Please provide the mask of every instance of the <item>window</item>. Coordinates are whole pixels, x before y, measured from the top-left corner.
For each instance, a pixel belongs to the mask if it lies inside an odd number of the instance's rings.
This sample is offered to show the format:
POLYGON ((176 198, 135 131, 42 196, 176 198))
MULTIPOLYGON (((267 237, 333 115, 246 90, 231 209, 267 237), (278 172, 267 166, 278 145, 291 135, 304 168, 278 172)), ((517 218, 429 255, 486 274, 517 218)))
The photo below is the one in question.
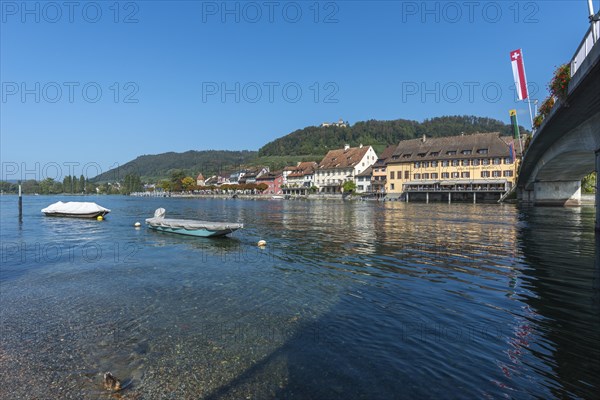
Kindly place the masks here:
POLYGON ((483 149, 478 149, 477 152, 479 154, 488 154, 488 149, 486 148, 481 148, 483 149))
POLYGON ((408 180, 410 176, 410 173, 407 169, 404 173, 404 179, 407 180, 408 180))
POLYGON ((448 172, 444 172, 441 174, 442 178, 443 179, 447 179, 449 178, 449 174, 448 172))
POLYGON ((480 164, 480 159, 473 159, 472 161, 472 165, 475 166, 481 165, 480 164))
POLYGON ((412 155, 412 153, 408 154, 405 154, 401 157, 406 158, 410 158, 412 155))
POLYGON ((483 159, 481 160, 482 164, 483 165, 489 165, 490 161, 489 159, 483 159))
POLYGON ((434 168, 438 166, 438 161, 432 161, 431 163, 431 167, 435 167, 434 168))
POLYGON ((426 153, 418 153, 418 156, 421 157, 425 157, 426 153))
POLYGON ((481 171, 481 177, 484 178, 488 178, 490 176, 490 172, 488 171, 481 171))
POLYGON ((446 154, 449 155, 456 155, 457 153, 457 151, 447 151, 446 154))
POLYGON ((438 173, 432 173, 431 175, 431 179, 438 179, 438 173))
POLYGON ((425 173, 422 175, 422 179, 429 179, 429 173, 425 173))
POLYGON ((390 179, 395 179, 395 171, 390 171, 390 179))
POLYGON ((419 179, 421 178, 421 174, 417 173, 416 172, 413 176, 413 179, 419 179))
POLYGON ((493 177, 501 177, 501 171, 493 171, 492 174, 493 177))
POLYGON ((392 160, 398 160, 399 158, 399 156, 397 155, 393 155, 392 158, 392 160))
POLYGON ((506 170, 503 172, 503 176, 506 177, 512 177, 513 175, 513 171, 511 170, 506 170))
POLYGON ((493 164, 496 165, 500 165, 501 163, 501 159, 499 158, 494 158, 493 160, 493 164))
POLYGON ((469 155, 472 154, 472 150, 462 150, 462 152, 461 153, 465 155, 469 155))
POLYGON ((470 172, 462 172, 461 174, 461 178, 470 178, 470 172))
POLYGON ((459 164, 459 160, 452 160, 452 166, 458 166, 459 164))
POLYGON ((390 189, 393 190, 395 189, 395 185, 393 183, 390 185, 390 189))
POLYGON ((449 161, 447 160, 443 160, 442 163, 442 167, 447 167, 449 165, 449 161))
POLYGON ((457 172, 452 172, 452 178, 457 178, 459 177, 459 173, 457 172))
POLYGON ((435 157, 439 155, 439 152, 430 152, 430 156, 435 157))
POLYGON ((429 166, 429 162, 425 161, 426 162, 422 162, 422 167, 424 168, 428 168, 429 166))
POLYGON ((415 162, 414 165, 415 168, 420 168, 420 162, 415 162))
POLYGON ((511 157, 505 157, 504 160, 504 164, 508 165, 513 163, 512 162, 512 161, 511 157))
POLYGON ((469 166, 470 164, 469 160, 467 160, 463 159, 462 161, 461 159, 461 165, 464 166, 469 166))

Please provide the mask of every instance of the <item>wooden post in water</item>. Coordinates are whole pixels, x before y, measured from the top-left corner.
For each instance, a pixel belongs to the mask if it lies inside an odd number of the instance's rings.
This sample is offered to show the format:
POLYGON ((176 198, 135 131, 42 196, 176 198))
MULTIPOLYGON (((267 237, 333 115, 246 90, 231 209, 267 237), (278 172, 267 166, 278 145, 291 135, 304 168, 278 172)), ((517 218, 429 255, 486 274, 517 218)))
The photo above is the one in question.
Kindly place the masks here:
POLYGON ((429 192, 426 192, 426 204, 430 203, 429 202, 429 192))
POLYGON ((451 192, 448 192, 448 204, 451 204, 451 199, 452 195, 451 197, 451 192))
POLYGON ((473 192, 473 204, 476 204, 476 192, 473 192))
POLYGON ((22 192, 21 181, 18 181, 18 202, 19 218, 19 222, 22 222, 22 192))

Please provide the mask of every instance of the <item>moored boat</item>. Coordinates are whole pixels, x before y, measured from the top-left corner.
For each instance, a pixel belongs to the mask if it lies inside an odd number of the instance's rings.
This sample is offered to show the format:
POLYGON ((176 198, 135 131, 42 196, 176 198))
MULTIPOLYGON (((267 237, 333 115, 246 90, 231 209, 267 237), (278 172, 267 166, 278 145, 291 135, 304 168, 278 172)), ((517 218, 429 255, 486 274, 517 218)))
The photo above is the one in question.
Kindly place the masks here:
POLYGON ((199 237, 215 237, 224 236, 244 227, 243 224, 239 223, 202 221, 185 219, 173 219, 165 218, 166 212, 165 208, 160 208, 155 211, 153 218, 149 218, 145 220, 147 225, 152 229, 157 231, 199 237))
POLYGON ((96 218, 99 216, 103 217, 111 211, 93 202, 64 202, 60 201, 50 205, 40 211, 47 216, 83 218, 96 218))

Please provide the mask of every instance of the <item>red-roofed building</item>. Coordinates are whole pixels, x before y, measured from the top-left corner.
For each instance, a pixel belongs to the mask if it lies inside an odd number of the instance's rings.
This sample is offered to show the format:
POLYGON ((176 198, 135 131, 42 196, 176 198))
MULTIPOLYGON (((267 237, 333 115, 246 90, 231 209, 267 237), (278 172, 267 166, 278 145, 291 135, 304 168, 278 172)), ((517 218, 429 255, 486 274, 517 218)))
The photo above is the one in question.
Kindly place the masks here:
POLYGON ((356 176, 365 170, 377 161, 377 155, 371 146, 361 146, 352 148, 347 145, 342 149, 330 150, 319 164, 315 173, 315 184, 321 193, 340 193, 343 183, 347 181, 354 181, 356 176))
POLYGON ((205 186, 205 179, 201 172, 199 174, 196 179, 196 182, 197 186, 205 186))
POLYGON ((315 171, 318 166, 316 162, 309 161, 311 162, 300 162, 294 167, 286 167, 287 174, 287 178, 285 181, 285 185, 283 190, 284 194, 299 195, 306 195, 310 189, 314 184, 314 177, 315 171))
POLYGON ((282 171, 277 171, 273 172, 270 172, 262 175, 256 179, 256 184, 260 184, 263 183, 269 187, 262 192, 264 194, 282 194, 283 176, 282 171))

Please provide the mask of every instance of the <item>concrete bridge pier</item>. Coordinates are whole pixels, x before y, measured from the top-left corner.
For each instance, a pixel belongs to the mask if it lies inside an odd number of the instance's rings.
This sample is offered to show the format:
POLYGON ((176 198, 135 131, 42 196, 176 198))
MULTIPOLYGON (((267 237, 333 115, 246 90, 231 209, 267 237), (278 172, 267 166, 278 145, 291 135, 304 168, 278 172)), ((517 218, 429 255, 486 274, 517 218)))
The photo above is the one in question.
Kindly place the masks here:
POLYGON ((577 180, 578 181, 552 181, 534 182, 533 200, 533 204, 537 206, 579 206, 581 203, 581 181, 577 180))

